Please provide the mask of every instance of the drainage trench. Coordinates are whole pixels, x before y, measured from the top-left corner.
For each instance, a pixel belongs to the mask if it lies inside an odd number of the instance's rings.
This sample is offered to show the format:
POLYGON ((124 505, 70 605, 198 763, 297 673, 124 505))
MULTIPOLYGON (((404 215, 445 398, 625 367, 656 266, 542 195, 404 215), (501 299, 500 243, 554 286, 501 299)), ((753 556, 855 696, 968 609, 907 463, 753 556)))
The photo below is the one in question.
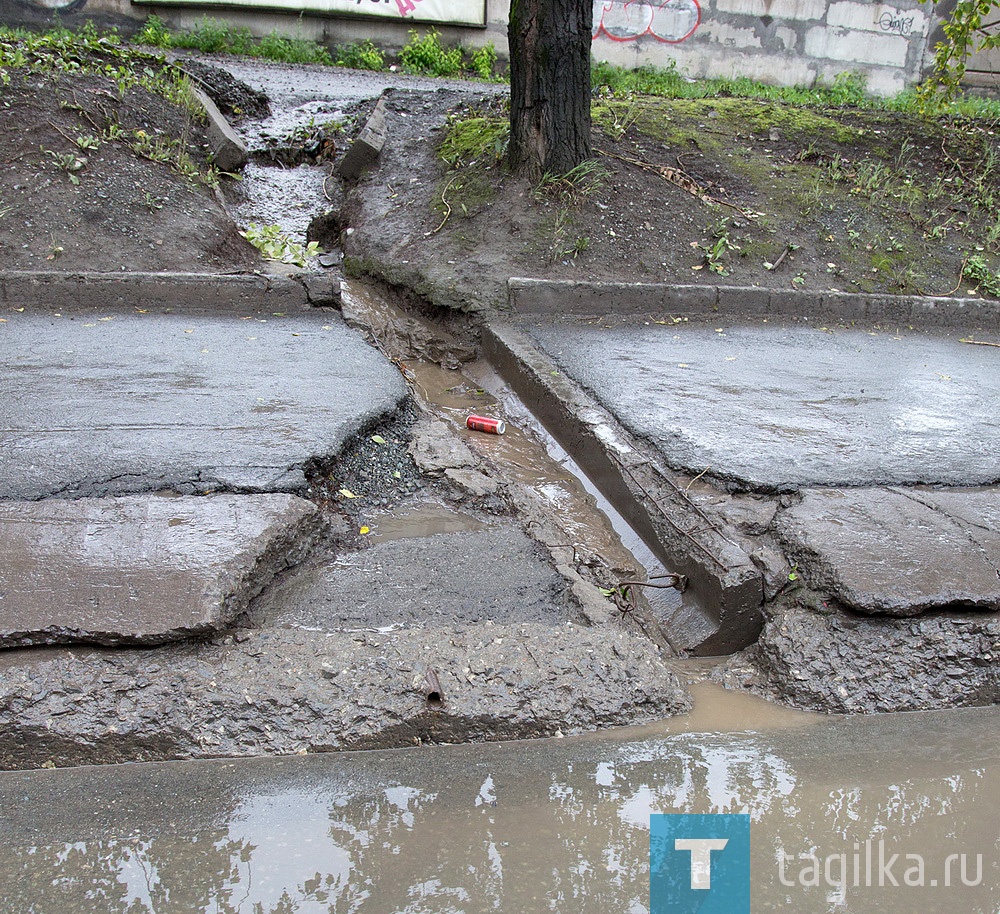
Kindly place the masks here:
MULTIPOLYGON (((409 311, 405 311, 369 285, 345 282, 342 288, 345 317, 367 330, 399 365, 411 383, 415 394, 435 416, 443 419, 497 469, 502 478, 529 491, 537 503, 559 518, 559 526, 565 533, 565 559, 576 560, 582 552, 597 554, 624 580, 644 580, 675 572, 663 559, 651 525, 644 536, 551 433, 487 359, 463 361, 460 368, 446 368, 410 350, 399 356, 401 338, 420 340, 439 358, 446 347, 440 340, 443 331, 409 311), (496 436, 466 432, 465 419, 472 413, 494 414, 507 420, 506 434, 496 436), (412 328, 400 334, 399 327, 412 328)), ((641 625, 654 640, 676 653, 682 653, 683 637, 678 644, 671 634, 669 621, 692 612, 676 588, 642 587, 642 594, 632 593, 641 625)), ((372 525, 373 533, 380 533, 378 522, 372 525)))

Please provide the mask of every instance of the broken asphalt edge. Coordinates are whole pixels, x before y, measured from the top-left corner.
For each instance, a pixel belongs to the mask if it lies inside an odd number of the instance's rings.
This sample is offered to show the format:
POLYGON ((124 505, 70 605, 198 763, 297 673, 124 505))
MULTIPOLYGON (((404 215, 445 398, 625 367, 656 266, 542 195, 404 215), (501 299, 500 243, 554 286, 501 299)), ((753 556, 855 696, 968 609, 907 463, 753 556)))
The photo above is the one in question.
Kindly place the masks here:
POLYGON ((762 627, 763 579, 747 552, 724 537, 709 530, 700 534, 701 543, 695 542, 661 509, 651 494, 666 473, 644 457, 638 445, 607 412, 557 369, 554 363, 535 346, 532 340, 515 326, 494 320, 482 327, 482 353, 509 385, 532 409, 541 422, 577 462, 669 571, 686 575, 690 581, 682 609, 670 620, 670 632, 661 632, 676 650, 705 656, 729 654, 755 643, 762 627))
POLYGON ((815 318, 901 324, 918 328, 956 327, 1000 330, 1000 303, 976 298, 929 297, 717 286, 551 280, 513 277, 508 280, 508 302, 512 311, 524 314, 656 314, 750 315, 783 318, 815 318))
POLYGON ((257 310, 272 312, 306 311, 314 307, 339 307, 339 281, 330 274, 304 274, 288 276, 259 274, 218 274, 175 272, 120 272, 0 271, 0 308, 29 307, 35 310, 77 311, 97 311, 115 308, 168 309, 176 311, 210 311, 215 312, 257 310))

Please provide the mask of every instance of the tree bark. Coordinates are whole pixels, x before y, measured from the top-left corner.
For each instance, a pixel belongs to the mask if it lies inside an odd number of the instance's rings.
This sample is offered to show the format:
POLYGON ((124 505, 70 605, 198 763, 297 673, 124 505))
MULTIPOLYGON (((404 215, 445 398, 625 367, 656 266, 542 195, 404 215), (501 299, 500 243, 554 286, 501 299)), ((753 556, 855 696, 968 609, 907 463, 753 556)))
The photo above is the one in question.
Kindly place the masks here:
POLYGON ((592 0, 512 0, 508 31, 511 71, 511 128, 509 159, 514 170, 536 181, 543 173, 565 174, 591 156, 590 68, 593 14, 592 0))

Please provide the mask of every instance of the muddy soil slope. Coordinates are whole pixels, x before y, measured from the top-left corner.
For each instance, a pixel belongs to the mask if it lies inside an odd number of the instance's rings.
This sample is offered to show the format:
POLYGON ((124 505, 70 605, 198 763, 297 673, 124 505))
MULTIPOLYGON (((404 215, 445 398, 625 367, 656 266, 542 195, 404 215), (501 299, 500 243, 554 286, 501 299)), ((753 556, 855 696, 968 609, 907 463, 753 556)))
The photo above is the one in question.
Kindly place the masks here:
POLYGON ((352 189, 343 221, 354 229, 345 249, 350 267, 414 288, 438 304, 466 309, 503 304, 503 280, 512 275, 550 278, 711 284, 753 287, 940 295, 976 293, 977 283, 958 279, 965 259, 977 256, 996 269, 1000 231, 996 207, 1000 184, 1000 136, 991 124, 923 119, 897 112, 852 108, 809 109, 768 101, 728 98, 692 100, 597 98, 594 107, 593 160, 569 176, 547 176, 538 186, 507 174, 500 159, 506 141, 505 100, 484 96, 480 102, 429 113, 427 96, 393 92, 388 103, 388 142, 379 167, 352 189))
POLYGON ((210 165, 204 119, 187 98, 177 75, 152 58, 140 57, 95 37, 92 50, 39 48, 31 57, 31 67, 9 67, 0 102, 0 266, 24 270, 232 272, 251 269, 261 263, 255 249, 242 238, 212 189, 220 178, 210 165), (70 58, 76 73, 55 68, 70 58))

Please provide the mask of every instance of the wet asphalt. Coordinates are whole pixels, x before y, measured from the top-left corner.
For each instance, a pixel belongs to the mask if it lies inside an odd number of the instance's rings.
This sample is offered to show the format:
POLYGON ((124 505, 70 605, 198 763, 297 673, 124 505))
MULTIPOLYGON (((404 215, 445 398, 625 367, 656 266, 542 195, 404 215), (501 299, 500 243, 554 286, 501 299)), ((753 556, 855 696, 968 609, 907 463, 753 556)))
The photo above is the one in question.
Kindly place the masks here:
POLYGON ((1000 482, 1000 362, 995 349, 961 343, 961 334, 930 334, 901 329, 792 326, 777 323, 654 323, 647 320, 611 327, 569 320, 532 326, 531 333, 564 370, 590 391, 635 435, 652 442, 671 466, 696 474, 703 472, 752 490, 791 491, 807 486, 910 485, 921 483, 966 486, 1000 482))

